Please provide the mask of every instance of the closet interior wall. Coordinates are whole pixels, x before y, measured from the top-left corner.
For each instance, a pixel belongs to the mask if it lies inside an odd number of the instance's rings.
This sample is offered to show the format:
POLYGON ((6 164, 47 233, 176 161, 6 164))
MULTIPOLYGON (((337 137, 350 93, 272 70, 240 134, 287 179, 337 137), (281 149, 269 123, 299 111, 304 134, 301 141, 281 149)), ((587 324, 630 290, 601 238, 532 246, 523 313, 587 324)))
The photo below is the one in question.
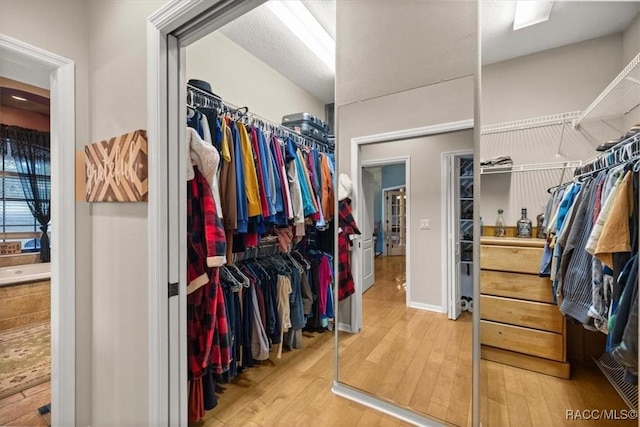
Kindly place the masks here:
MULTIPOLYGON (((623 42, 629 38, 619 33, 528 55, 492 64, 482 65, 482 108, 484 125, 492 125, 584 110, 618 74, 624 65, 623 42), (518 94, 517 100, 512 96, 518 94)), ((503 156, 511 156, 514 165, 524 165, 586 160, 596 154, 595 148, 603 142, 626 133, 624 117, 607 117, 602 120, 587 120, 577 129, 572 127, 571 120, 558 121, 554 124, 490 133, 482 132, 480 155, 481 161, 503 156)), ((572 170, 552 169, 539 171, 488 174, 482 175, 480 214, 487 225, 495 223, 497 209, 504 209, 505 222, 513 227, 519 218, 521 208, 527 207, 530 219, 542 212, 542 206, 546 204, 547 189, 570 177, 572 170)), ((639 22, 637 17, 632 26, 639 22)))

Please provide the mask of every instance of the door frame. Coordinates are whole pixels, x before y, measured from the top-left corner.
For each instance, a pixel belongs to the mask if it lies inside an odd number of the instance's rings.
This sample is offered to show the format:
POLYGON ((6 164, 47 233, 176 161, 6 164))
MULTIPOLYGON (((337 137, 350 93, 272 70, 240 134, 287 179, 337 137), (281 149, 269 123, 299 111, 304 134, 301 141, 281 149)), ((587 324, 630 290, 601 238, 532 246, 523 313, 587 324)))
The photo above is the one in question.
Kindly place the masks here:
MULTIPOLYGON (((368 144, 381 143, 428 136, 444 133, 473 129, 474 125, 474 119, 458 121, 382 133, 355 137, 351 139, 350 170, 353 182, 354 200, 362 193, 360 172, 362 167, 361 147, 368 144)), ((357 247, 352 253, 352 265, 358 266, 352 269, 356 290, 354 294, 355 298, 351 298, 351 318, 348 330, 353 333, 360 332, 362 324, 362 309, 360 266, 362 262, 362 255, 357 247)), ((410 204, 410 156, 392 159, 392 163, 399 163, 406 159, 406 167, 405 172, 408 198, 410 204)), ((411 218, 410 205, 408 205, 407 232, 407 250, 406 261, 408 267, 411 254, 410 246, 411 238, 411 218)), ((407 304, 410 308, 414 305, 411 300, 410 267, 406 270, 407 286, 407 304)), ((352 210, 356 221, 361 220, 360 203, 355 203, 352 210)), ((425 308, 421 303, 417 308, 425 308)))
POLYGON ((75 84, 75 63, 71 60, 8 36, 0 34, 0 59, 15 55, 27 63, 48 74, 50 79, 50 98, 51 182, 51 200, 56 202, 51 204, 51 237, 52 241, 51 262, 51 308, 51 407, 52 425, 75 425, 76 408, 75 401, 76 386, 75 357, 76 346, 75 333, 75 281, 75 84))
MULTIPOLYGON (((456 179, 456 167, 455 162, 457 158, 464 157, 474 156, 474 152, 472 148, 471 150, 459 150, 443 152, 441 154, 442 175, 441 180, 441 195, 442 235, 441 250, 444 255, 442 258, 442 276, 444 280, 442 285, 443 309, 446 308, 446 312, 449 319, 455 319, 452 314, 452 305, 456 302, 452 300, 455 294, 454 290, 456 274, 454 270, 459 267, 456 264, 456 255, 457 243, 455 240, 456 233, 454 228, 458 225, 456 216, 454 215, 457 211, 456 203, 458 202, 455 196, 456 190, 454 186, 456 179)), ((456 286, 461 286, 460 281, 456 286)))
MULTIPOLYGON (((381 229, 383 229, 385 222, 386 200, 385 196, 385 192, 389 191, 398 190, 404 188, 405 190, 405 195, 406 193, 406 185, 400 185, 398 186, 386 187, 381 189, 382 195, 382 206, 381 225, 381 229)), ((387 256, 386 251, 386 246, 383 240, 383 248, 382 255, 387 256)), ((406 253, 406 248, 405 251, 406 253)))
POLYGON ((178 124, 186 122, 186 95, 185 50, 187 46, 262 4, 267 0, 199 0, 195 1, 171 0, 147 19, 147 86, 148 168, 149 191, 148 198, 148 297, 148 348, 149 352, 148 375, 148 425, 188 425, 187 417, 186 308, 186 239, 186 186, 186 171, 183 167, 187 153, 182 148, 186 142, 186 128, 178 124), (178 284, 178 295, 171 296, 169 292, 170 284, 178 284))

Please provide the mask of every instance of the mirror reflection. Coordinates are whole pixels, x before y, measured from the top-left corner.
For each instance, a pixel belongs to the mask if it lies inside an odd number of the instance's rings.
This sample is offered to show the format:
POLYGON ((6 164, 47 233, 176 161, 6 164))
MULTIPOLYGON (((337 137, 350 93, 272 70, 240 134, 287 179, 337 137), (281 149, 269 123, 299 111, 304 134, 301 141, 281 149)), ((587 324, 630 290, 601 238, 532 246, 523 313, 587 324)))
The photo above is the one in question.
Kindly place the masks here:
POLYGON ((637 393, 637 264, 638 220, 637 168, 640 89, 637 78, 640 74, 640 5, 636 2, 548 2, 544 16, 534 22, 516 24, 520 2, 482 2, 482 87, 481 190, 480 211, 483 221, 480 255, 481 421, 484 426, 525 425, 566 425, 585 421, 599 425, 636 425, 637 393))
POLYGON ((340 332, 338 381, 414 411, 458 425, 466 425, 469 420, 471 397, 472 290, 473 220, 473 169, 472 130, 466 130, 411 139, 362 145, 359 151, 360 169, 354 188, 360 188, 359 197, 353 192, 340 194, 354 204, 360 232, 353 241, 354 262, 351 267, 362 286, 361 299, 346 308, 343 300, 341 319, 348 314, 353 322, 361 322, 358 333, 340 332), (438 301, 451 297, 443 309, 421 301, 438 301), (446 278, 439 279, 442 265, 447 265, 446 278), (448 235, 440 230, 451 230, 453 238, 442 241, 448 235), (362 318, 356 319, 346 309, 355 310, 362 318), (443 253, 433 250, 441 245, 446 248, 443 253), (411 161, 419 161, 423 167, 414 167, 411 161), (437 178, 445 176, 445 185, 437 178), (421 272, 426 265, 428 274, 421 272))
POLYGON ((427 418, 463 427, 471 422, 472 368, 472 336, 474 232, 473 161, 474 76, 477 70, 477 2, 412 1, 399 3, 380 1, 337 1, 338 50, 336 76, 337 166, 340 177, 352 183, 340 199, 347 199, 360 234, 344 230, 339 236, 339 257, 353 276, 353 293, 337 301, 338 337, 337 389, 364 398, 377 398, 422 425, 427 418), (375 53, 362 47, 373 46, 375 53), (375 28, 390 29, 382 33, 375 28))

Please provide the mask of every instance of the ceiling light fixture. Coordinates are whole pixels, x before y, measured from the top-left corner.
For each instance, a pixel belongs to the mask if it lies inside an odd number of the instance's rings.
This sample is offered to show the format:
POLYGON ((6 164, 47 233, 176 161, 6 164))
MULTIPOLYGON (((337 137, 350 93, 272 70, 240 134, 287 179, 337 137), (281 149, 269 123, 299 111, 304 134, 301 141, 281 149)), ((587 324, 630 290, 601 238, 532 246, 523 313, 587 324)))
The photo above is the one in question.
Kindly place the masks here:
POLYGON ((514 31, 547 21, 549 18, 554 1, 524 0, 517 0, 516 11, 513 26, 514 31))
POLYGON ((15 99, 13 100, 22 101, 27 101, 27 99, 19 96, 13 95, 11 95, 11 98, 15 99))
POLYGON ((301 1, 297 0, 294 1, 290 0, 285 1, 271 0, 266 3, 266 5, 272 13, 302 41, 332 72, 335 72, 335 42, 327 32, 301 1))

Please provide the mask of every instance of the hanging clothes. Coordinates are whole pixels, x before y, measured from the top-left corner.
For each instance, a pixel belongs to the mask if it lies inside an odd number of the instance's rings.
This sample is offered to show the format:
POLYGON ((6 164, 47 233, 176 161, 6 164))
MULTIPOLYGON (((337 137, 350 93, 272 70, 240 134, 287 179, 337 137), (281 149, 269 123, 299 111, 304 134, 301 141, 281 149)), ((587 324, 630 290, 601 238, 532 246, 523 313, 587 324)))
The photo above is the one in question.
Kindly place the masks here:
POLYGON ((339 201, 339 233, 338 237, 339 267, 338 299, 340 302, 355 292, 355 286, 351 270, 350 252, 354 237, 361 234, 353 217, 351 210, 351 201, 348 197, 339 201))

